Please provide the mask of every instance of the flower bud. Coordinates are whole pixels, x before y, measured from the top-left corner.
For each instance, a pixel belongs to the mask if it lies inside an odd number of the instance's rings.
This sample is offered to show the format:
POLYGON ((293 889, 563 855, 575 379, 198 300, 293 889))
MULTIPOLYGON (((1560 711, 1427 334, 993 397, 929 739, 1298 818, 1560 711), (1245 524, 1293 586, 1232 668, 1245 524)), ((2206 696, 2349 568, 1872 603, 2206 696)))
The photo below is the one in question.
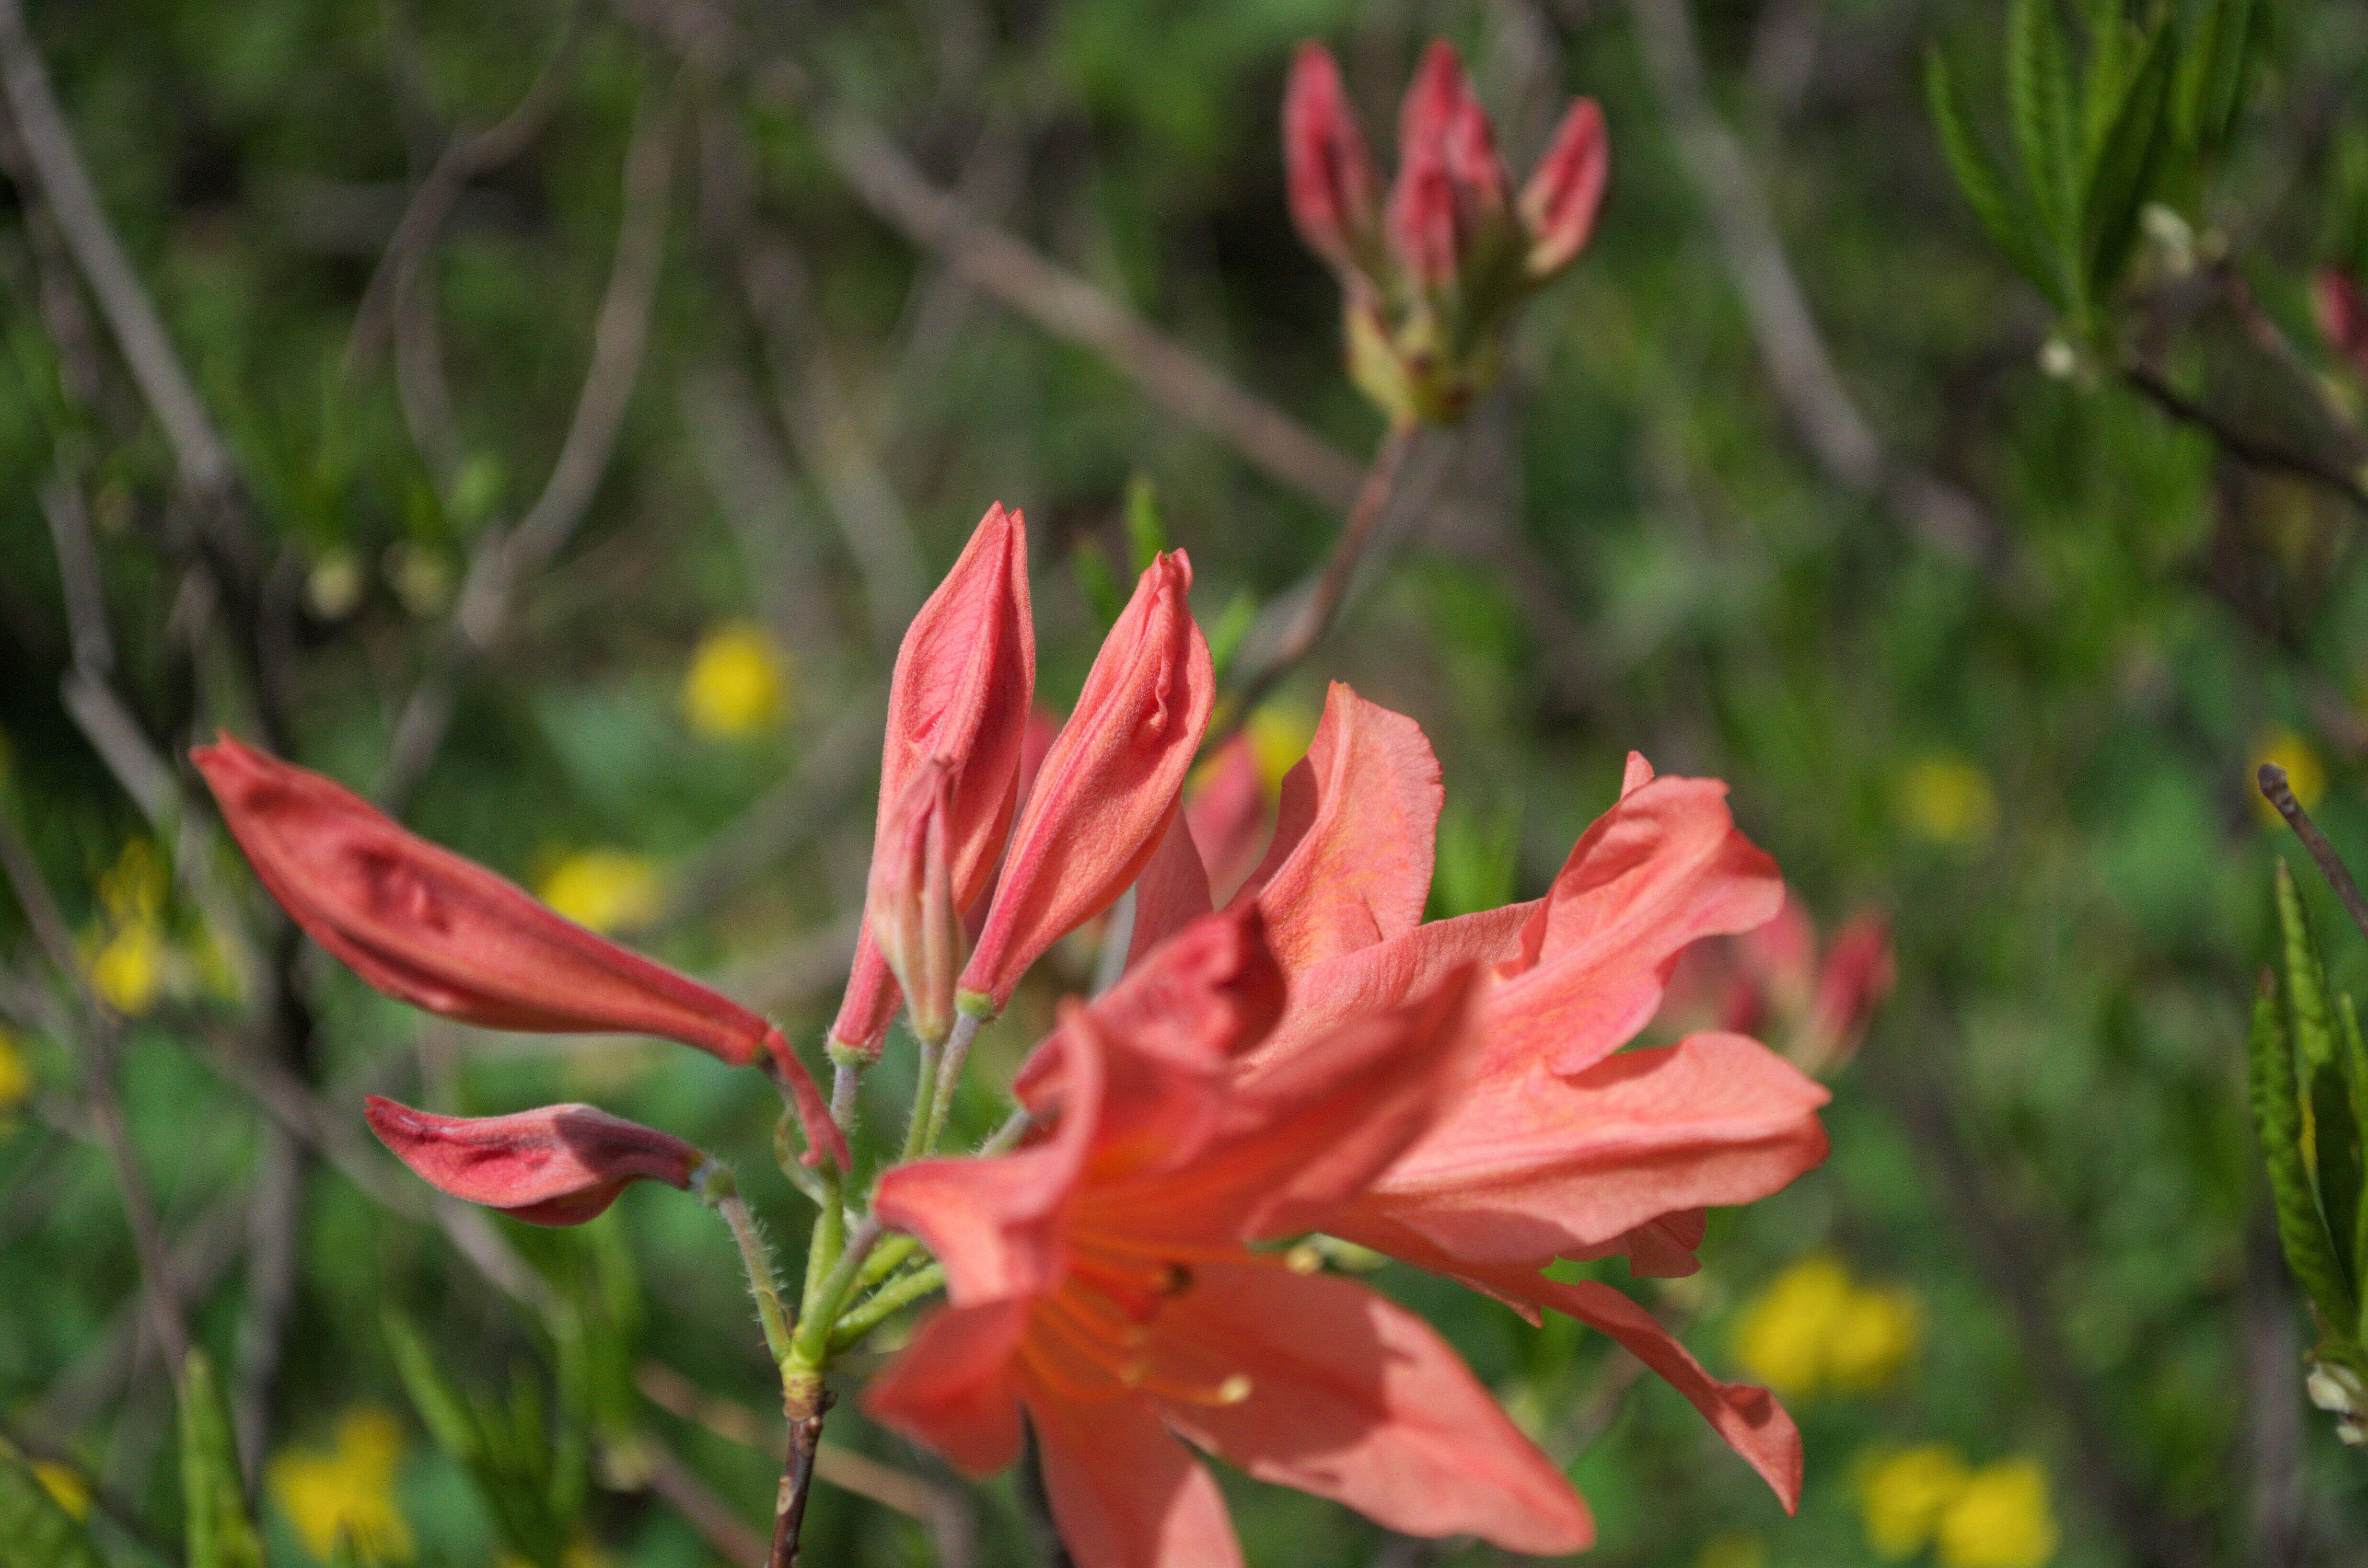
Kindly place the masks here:
MULTIPOLYGON (((924 759, 943 759, 951 767, 944 830, 953 904, 959 912, 975 903, 995 875, 1016 804, 1033 691, 1034 655, 1024 517, 996 504, 989 508, 960 558, 917 614, 902 642, 892 680, 882 758, 877 839, 885 840, 891 813, 924 759)), ((867 914, 845 999, 828 1035, 834 1052, 875 1058, 899 1000, 899 984, 873 934, 878 921, 867 914)))
POLYGON ((1848 1062, 1862 1040, 1875 1010, 1895 983, 1896 967, 1886 923, 1879 914, 1862 914, 1847 922, 1835 935, 1817 976, 1816 988, 1800 1030, 1787 1052, 1803 1070, 1816 1075, 1828 1074, 1848 1062))
POLYGON ((2319 330, 2328 345, 2351 361, 2362 374, 2368 374, 2368 292, 2356 277, 2340 267, 2323 266, 2315 273, 2312 290, 2314 312, 2319 330))
POLYGON ((1358 274, 1369 271, 1375 249, 1373 206, 1374 177, 1370 157, 1347 100, 1334 59, 1323 46, 1310 40, 1301 44, 1294 57, 1284 103, 1283 122, 1289 200, 1293 220, 1305 242, 1340 273, 1358 274))
POLYGON ((224 733, 216 744, 191 751, 235 837, 268 891, 306 933, 381 993, 437 1014, 493 1029, 562 1033, 620 1031, 655 1035, 695 1046, 734 1064, 747 1064, 764 1051, 795 1100, 811 1146, 847 1165, 846 1143, 802 1063, 767 1020, 696 982, 598 936, 561 916, 506 878, 406 831, 351 791, 324 777, 262 754, 224 733))
POLYGON ((652 1178, 688 1191, 694 1172, 710 1162, 704 1153, 681 1140, 583 1104, 556 1105, 498 1117, 461 1118, 434 1115, 375 1096, 366 1098, 366 1117, 375 1133, 414 1173, 441 1192, 541 1225, 579 1224, 601 1214, 631 1181, 652 1178))
POLYGON ((1502 224, 1506 203, 1506 179, 1486 116, 1473 96, 1452 45, 1434 40, 1402 105, 1399 168, 1389 209, 1390 235, 1401 267, 1422 289, 1439 294, 1456 290, 1491 229, 1502 224))
POLYGON ((999 1011, 1027 967, 1053 942, 1113 903, 1143 869, 1165 831, 1211 713, 1214 682, 1209 652, 1187 602, 1192 576, 1189 558, 1180 551, 1161 555, 1143 573, 1133 597, 1108 635, 1067 722, 1051 746, 1014 833, 994 903, 960 984, 962 1006, 979 1014, 999 1011))
POLYGON ((942 759, 931 758, 914 773, 883 824, 874 850, 866 903, 869 931, 905 995, 916 1036, 928 1043, 941 1043, 952 1028, 956 977, 965 950, 962 912, 954 898, 948 839, 952 767, 942 759))
POLYGON ((1531 278, 1543 280, 1564 268, 1586 244, 1608 182, 1609 156, 1603 117, 1598 104, 1589 97, 1572 103, 1543 158, 1523 187, 1519 199, 1520 213, 1531 241, 1525 266, 1531 278))

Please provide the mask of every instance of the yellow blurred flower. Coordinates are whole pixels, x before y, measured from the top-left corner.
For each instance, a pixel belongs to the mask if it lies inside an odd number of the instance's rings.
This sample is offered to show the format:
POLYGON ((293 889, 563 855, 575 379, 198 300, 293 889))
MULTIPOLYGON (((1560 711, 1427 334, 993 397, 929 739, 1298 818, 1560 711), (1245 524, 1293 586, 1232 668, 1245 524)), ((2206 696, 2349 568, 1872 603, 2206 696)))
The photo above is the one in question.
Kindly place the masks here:
POLYGON ((1315 724, 1302 709, 1269 704, 1252 712, 1244 727, 1269 797, 1278 789, 1283 777, 1304 757, 1314 734, 1315 724))
POLYGON ((89 976, 93 988, 108 1006, 127 1017, 136 1017, 147 1011, 154 1003, 164 983, 170 958, 163 935, 155 924, 142 920, 116 928, 98 947, 89 959, 89 976))
POLYGON ((1769 1555, 1767 1545, 1759 1537, 1727 1531, 1712 1537, 1702 1544, 1695 1558, 1694 1568, 1765 1568, 1769 1555))
POLYGON ((748 623, 731 623, 710 633, 699 643, 682 685, 679 702, 693 732, 710 737, 736 737, 755 733, 778 722, 785 708, 786 671, 769 642, 759 629, 748 623))
POLYGON ((1834 1387, 1844 1393, 1877 1392, 1896 1381, 1920 1346, 1922 1316, 1920 1301, 1913 1291, 1896 1287, 1854 1289, 1832 1324, 1826 1346, 1827 1371, 1834 1387))
POLYGON ((1998 809, 1995 791, 1987 775, 1975 763, 1957 756, 1931 756, 1910 764, 1900 778, 1896 805, 1907 829, 1917 837, 1951 847, 1974 848, 1987 841, 1996 827, 1998 809))
POLYGON ((612 931, 648 920, 656 915, 664 901, 664 880, 655 863, 648 858, 615 849, 586 849, 567 855, 554 863, 537 889, 541 899, 558 913, 595 931, 612 931))
POLYGON ((2285 726, 2276 726, 2257 736, 2251 750, 2251 765, 2246 783, 2247 790, 2266 824, 2281 826, 2283 820, 2275 808, 2253 786, 2253 778, 2263 764, 2274 764, 2285 769, 2289 787, 2297 801, 2306 810, 2316 807, 2325 793, 2326 769, 2316 749, 2302 736, 2285 726))
POLYGON ((1827 1388, 1844 1393, 1874 1393, 1900 1376, 1920 1346, 1922 1315, 1919 1299, 1905 1287, 1859 1285, 1837 1257, 1821 1253, 1804 1257, 1772 1280, 1742 1312, 1730 1336, 1730 1348, 1739 1365, 1782 1396, 1803 1397, 1827 1388))
POLYGON ((35 1479, 64 1512, 77 1521, 86 1520, 91 1510, 92 1495, 90 1484, 82 1474, 69 1466, 53 1460, 37 1460, 30 1466, 35 1479))
POLYGON ((374 1406, 357 1406, 341 1417, 331 1450, 285 1449, 270 1460, 266 1472, 270 1495, 314 1559, 330 1562, 340 1536, 347 1536, 365 1556, 386 1562, 409 1562, 416 1553, 412 1534, 397 1506, 393 1489, 405 1445, 401 1428, 393 1415, 374 1406))
POLYGON ((0 1028, 0 1115, 5 1115, 29 1098, 33 1088, 33 1076, 17 1037, 4 1028, 0 1028))
POLYGON ((1949 1445, 1933 1443, 1875 1457, 1864 1463, 1857 1478, 1857 1492, 1867 1543, 1873 1553, 1888 1561, 1899 1561, 1913 1555, 1932 1540, 1944 1515, 1964 1491, 1971 1473, 1960 1451, 1949 1445))
POLYGON ((1973 1472, 1938 1517, 1936 1531, 1938 1556, 1948 1568, 2041 1568, 2054 1557, 2060 1540, 2049 1501, 2047 1476, 2036 1460, 2019 1457, 1991 1464, 1973 1472))
POLYGON ((109 869, 100 875, 97 889, 100 903, 109 920, 117 925, 153 924, 161 916, 169 889, 169 873, 153 844, 143 837, 128 840, 109 869))

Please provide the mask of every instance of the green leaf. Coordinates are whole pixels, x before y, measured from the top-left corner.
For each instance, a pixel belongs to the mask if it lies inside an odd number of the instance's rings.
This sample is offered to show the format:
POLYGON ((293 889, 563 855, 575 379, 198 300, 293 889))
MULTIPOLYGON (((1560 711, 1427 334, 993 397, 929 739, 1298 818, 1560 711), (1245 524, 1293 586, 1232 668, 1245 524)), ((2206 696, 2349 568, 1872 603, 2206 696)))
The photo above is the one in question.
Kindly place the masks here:
POLYGON ((1124 516, 1133 568, 1138 574, 1149 568, 1156 557, 1167 548, 1167 536, 1155 483, 1147 474, 1137 472, 1130 476, 1126 492, 1124 516))
POLYGON ((1080 590, 1101 629, 1106 632, 1122 612, 1126 600, 1099 548, 1089 539, 1082 539, 1072 551, 1072 564, 1080 590))
POLYGON ((2158 27, 2147 40, 2138 64, 2088 174, 2081 211, 2082 275, 2088 298, 2101 299, 2116 279, 2137 236, 2139 214, 2151 191, 2168 138, 2161 132, 2174 56, 2169 28, 2158 27))
POLYGON ((63 1509, 42 1484, 23 1454, 0 1440, 0 1562, 6 1568, 103 1568, 102 1560, 92 1545, 83 1526, 63 1509))
POLYGON ((260 1539, 246 1507, 244 1486, 224 1396, 210 1360, 202 1350, 191 1348, 184 1363, 178 1392, 178 1425, 188 1568, 262 1568, 264 1558, 260 1539))
MULTIPOLYGON (((2275 879, 2275 895, 2282 934, 2287 1023, 2297 1081, 2298 1149, 2320 1210, 2325 1234, 2349 1242, 2359 1222, 2362 1177, 2360 1125, 2353 1114, 2322 961, 2305 909, 2289 869, 2281 859, 2275 879)), ((2355 1301, 2359 1282, 2349 1272, 2344 1244, 2336 1258, 2347 1301, 2355 1301)), ((2357 1308, 2333 1315, 2333 1323, 2351 1323, 2357 1308)))
POLYGON ((2064 41, 2051 0, 2009 0, 2007 25, 2007 84, 2010 123, 2025 181, 2055 269, 2068 279, 2073 274, 2076 191, 2078 176, 2072 116, 2071 90, 2064 41))
POLYGON ((2226 139, 2240 107, 2257 8, 2254 0, 2205 0, 2195 14, 2192 34, 2180 46, 2175 108, 2181 140, 2193 149, 2210 149, 2226 139))
POLYGON ((1963 117, 1945 58, 1935 49, 1927 54, 1926 85, 1929 107, 1945 159, 1959 187, 1987 234, 2005 252, 2011 266, 2060 309, 2064 306, 2060 276, 2044 261, 2032 238, 2032 220, 2028 212, 2018 210, 1991 159, 1963 117))
POLYGON ((1237 590, 1215 619, 1209 624, 1206 636, 1215 678, 1222 682, 1254 621, 1258 607, 1256 597, 1245 588, 1237 590))
POLYGON ((399 1376, 413 1404, 435 1441, 449 1456, 464 1466, 473 1465, 482 1453, 483 1443, 474 1420, 462 1398, 441 1378, 434 1356, 405 1317, 390 1307, 383 1313, 384 1329, 399 1376))
POLYGON ((2248 1098, 2269 1178, 2280 1242, 2291 1270, 2315 1304, 2322 1323, 2354 1322, 2354 1301, 2323 1221, 2305 1165, 2293 1042, 2284 1024, 2278 986, 2272 973, 2265 968, 2253 1010, 2248 1050, 2248 1098))

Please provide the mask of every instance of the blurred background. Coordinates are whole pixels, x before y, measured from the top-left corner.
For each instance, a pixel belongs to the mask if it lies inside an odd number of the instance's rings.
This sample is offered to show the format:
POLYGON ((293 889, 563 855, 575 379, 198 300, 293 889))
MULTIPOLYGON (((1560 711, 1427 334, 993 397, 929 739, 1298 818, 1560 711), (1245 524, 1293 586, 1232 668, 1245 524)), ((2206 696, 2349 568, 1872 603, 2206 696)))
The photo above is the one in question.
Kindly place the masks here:
MULTIPOLYGON (((182 1561, 172 1392, 147 1277, 222 1368, 273 1563, 696 1565, 746 1558, 780 1473, 767 1364, 722 1226, 672 1192, 639 1189, 583 1232, 546 1233, 440 1206, 367 1138, 364 1092, 475 1114, 586 1098, 728 1153, 791 1248, 802 1210, 768 1162, 773 1096, 753 1079, 672 1045, 484 1035, 384 1002, 277 920, 178 758, 219 724, 374 795, 419 829, 817 1039, 837 1003, 866 871, 884 681, 897 635, 991 499, 1028 513, 1045 699, 1069 699, 1147 539, 1190 550, 1201 623, 1253 657, 1322 563, 1381 423, 1342 373, 1338 286, 1288 220, 1277 115, 1292 46, 1326 40, 1377 150, 1424 42, 1459 45, 1518 177, 1574 93, 1603 101, 1614 172, 1593 245, 1518 324, 1498 383, 1458 428, 1423 434, 1334 632, 1248 722, 1269 789, 1304 747, 1330 677, 1420 720, 1446 767, 1436 915, 1536 894, 1640 748, 1661 770, 1718 775, 1819 934, 1890 932, 1898 979, 1863 1038, 1804 1000, 1821 956, 1703 955, 1666 1027, 1737 1007, 1832 1078, 1832 1159, 1777 1199, 1714 1220, 1699 1277, 1630 1282, 1717 1372, 1777 1386, 1805 1432, 1809 1479, 1797 1519, 1625 1353, 1390 1266, 1374 1281, 1432 1315, 1596 1507, 1602 1563, 1754 1568, 1918 1561, 1955 1568, 2356 1562, 2368 1542, 2368 1475, 2303 1394, 2307 1322, 2280 1261, 2245 1102, 2244 1030, 2283 834, 2250 793, 2252 766, 2279 759, 2340 845, 2368 846, 2368 585, 2359 561, 2359 374, 2311 312, 2313 274, 2358 265, 2368 11, 2309 0, 2249 5, 2229 132, 2157 184, 2091 320, 2027 283, 1957 189, 1926 102, 1928 58, 1945 60, 1975 139, 2008 155, 2007 30, 1986 0, 884 0, 866 5, 398 0, 0 0, 0 1433, 113 1563, 182 1561)), ((1017 1485, 968 1486, 844 1405, 833 1417, 807 1560, 856 1565, 1042 1562, 1017 1485)), ((1491 1549, 1403 1542, 1338 1508, 1226 1475, 1253 1563, 1496 1562, 1491 1549)), ((988 1033, 958 1126, 994 1125, 995 1085, 1050 1012, 1049 983, 988 1033)), ((2368 976, 2368 944, 2322 921, 2338 979, 2368 976)), ((2076 43, 2119 3, 2066 6, 2076 43)))

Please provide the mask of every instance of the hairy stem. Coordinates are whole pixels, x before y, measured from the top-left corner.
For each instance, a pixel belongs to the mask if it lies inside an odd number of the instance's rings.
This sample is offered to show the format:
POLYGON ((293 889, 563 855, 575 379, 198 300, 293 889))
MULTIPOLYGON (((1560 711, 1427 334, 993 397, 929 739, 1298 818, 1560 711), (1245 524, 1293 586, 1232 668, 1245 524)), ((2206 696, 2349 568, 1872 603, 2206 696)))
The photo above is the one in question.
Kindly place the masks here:
POLYGON ((932 1261, 891 1279, 875 1291, 843 1313, 832 1332, 829 1347, 835 1356, 851 1348, 895 1312, 942 1288, 946 1279, 942 1264, 932 1261))
POLYGON ((918 1158, 935 1144, 933 1123, 938 1119, 937 1102, 939 1091, 940 1063, 945 1052, 945 1044, 922 1040, 919 1045, 915 1088, 908 1124, 900 1156, 900 1162, 918 1158))
POLYGON ((972 1046, 985 1020, 977 1015, 959 1011, 938 1068, 924 1143, 918 1153, 926 1153, 936 1150, 949 1116, 972 1046))
POLYGON ((769 1252, 745 1201, 734 1191, 725 1191, 715 1199, 714 1206, 733 1233, 757 1304, 768 1347, 778 1367, 787 1361, 791 1348, 791 1330, 780 1298, 778 1280, 769 1252))

